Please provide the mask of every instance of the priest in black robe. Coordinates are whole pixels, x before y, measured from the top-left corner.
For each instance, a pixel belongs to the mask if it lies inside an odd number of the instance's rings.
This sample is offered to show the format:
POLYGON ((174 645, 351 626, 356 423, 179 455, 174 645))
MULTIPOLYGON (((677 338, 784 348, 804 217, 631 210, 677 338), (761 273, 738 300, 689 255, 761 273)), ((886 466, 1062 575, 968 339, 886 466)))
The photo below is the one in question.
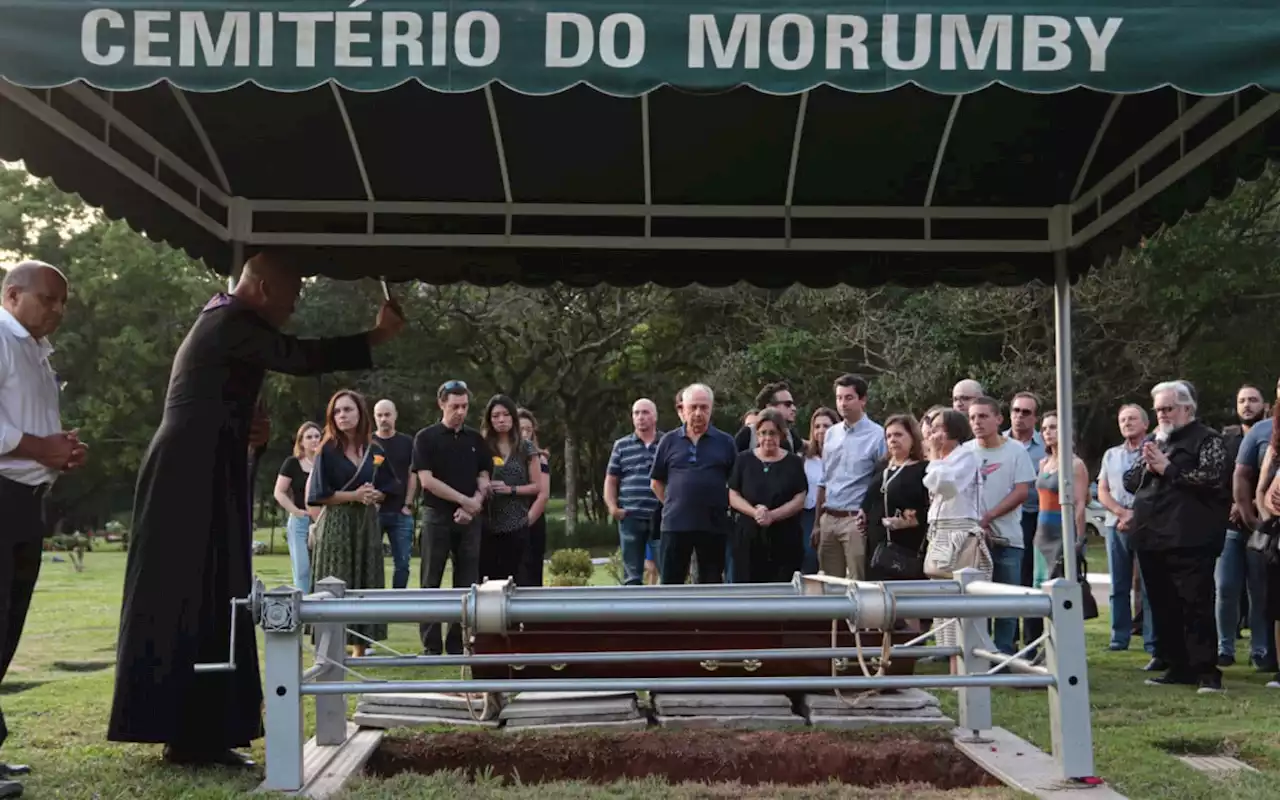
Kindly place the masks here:
POLYGON ((249 455, 259 392, 267 371, 298 375, 371 368, 371 347, 391 339, 404 325, 396 307, 389 303, 380 310, 374 330, 351 336, 303 341, 278 330, 292 315, 301 286, 301 275, 263 254, 249 260, 233 292, 215 296, 199 315, 175 357, 161 423, 144 458, 137 485, 119 634, 115 689, 108 734, 109 740, 165 744, 165 758, 173 763, 253 766, 253 762, 235 750, 262 736, 262 695, 254 624, 243 610, 237 612, 236 671, 195 674, 194 663, 226 661, 231 621, 230 599, 248 596, 253 578, 249 455))

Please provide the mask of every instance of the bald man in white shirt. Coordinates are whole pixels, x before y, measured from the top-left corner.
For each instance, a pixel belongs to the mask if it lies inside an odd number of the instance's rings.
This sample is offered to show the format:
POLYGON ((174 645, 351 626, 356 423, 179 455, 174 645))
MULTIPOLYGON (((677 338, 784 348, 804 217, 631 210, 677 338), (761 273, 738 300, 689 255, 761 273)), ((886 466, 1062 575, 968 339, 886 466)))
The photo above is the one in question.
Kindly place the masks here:
MULTIPOLYGON (((65 311, 68 283, 61 271, 42 262, 26 261, 8 269, 0 289, 0 517, 5 521, 0 528, 0 681, 5 675, 18 646, 41 564, 42 541, 46 533, 45 500, 59 474, 83 465, 88 450, 74 431, 63 431, 60 420, 58 379, 48 359, 54 350, 46 338, 58 329, 65 311)), ((21 796, 22 786, 9 778, 29 772, 25 766, 0 763, 0 798, 21 796)), ((0 711, 0 745, 7 736, 7 729, 0 711)))

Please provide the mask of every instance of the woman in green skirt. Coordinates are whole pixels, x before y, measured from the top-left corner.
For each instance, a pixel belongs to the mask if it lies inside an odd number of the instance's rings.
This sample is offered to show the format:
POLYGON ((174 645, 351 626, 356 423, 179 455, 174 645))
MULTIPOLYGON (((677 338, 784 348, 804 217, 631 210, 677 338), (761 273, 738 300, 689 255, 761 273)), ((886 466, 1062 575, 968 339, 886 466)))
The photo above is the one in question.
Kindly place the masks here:
MULTIPOLYGON (((397 493, 398 482, 380 446, 372 441, 370 417, 363 397, 354 391, 341 390, 331 398, 326 413, 324 437, 308 482, 307 504, 323 509, 312 530, 314 553, 311 572, 315 578, 337 577, 345 582, 347 589, 381 589, 385 587, 384 564, 377 508, 386 495, 397 493)), ((362 624, 349 626, 358 636, 349 633, 347 639, 353 656, 363 656, 368 640, 384 640, 387 636, 387 626, 383 624, 362 624)))

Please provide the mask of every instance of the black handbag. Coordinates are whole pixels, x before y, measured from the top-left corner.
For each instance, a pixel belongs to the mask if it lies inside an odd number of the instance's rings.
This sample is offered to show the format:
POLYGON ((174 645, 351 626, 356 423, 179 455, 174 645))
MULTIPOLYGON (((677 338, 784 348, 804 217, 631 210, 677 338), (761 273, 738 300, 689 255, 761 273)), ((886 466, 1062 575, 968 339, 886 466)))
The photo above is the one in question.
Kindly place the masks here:
POLYGON ((891 541, 891 532, 886 529, 887 540, 878 544, 873 553, 870 565, 872 569, 879 573, 900 579, 917 579, 924 575, 924 559, 922 553, 891 541))
POLYGON ((1259 528, 1251 533, 1246 543, 1247 549, 1264 554, 1267 565, 1272 566, 1280 565, 1280 518, 1273 518, 1262 523, 1259 528))
MULTIPOLYGON (((1082 594, 1083 618, 1087 620, 1095 619, 1100 615, 1097 601, 1087 580, 1088 564, 1082 552, 1078 560, 1078 574, 1077 579, 1080 585, 1082 594)), ((1064 556, 1060 555, 1051 577, 1055 579, 1064 577, 1065 573, 1064 556)))

